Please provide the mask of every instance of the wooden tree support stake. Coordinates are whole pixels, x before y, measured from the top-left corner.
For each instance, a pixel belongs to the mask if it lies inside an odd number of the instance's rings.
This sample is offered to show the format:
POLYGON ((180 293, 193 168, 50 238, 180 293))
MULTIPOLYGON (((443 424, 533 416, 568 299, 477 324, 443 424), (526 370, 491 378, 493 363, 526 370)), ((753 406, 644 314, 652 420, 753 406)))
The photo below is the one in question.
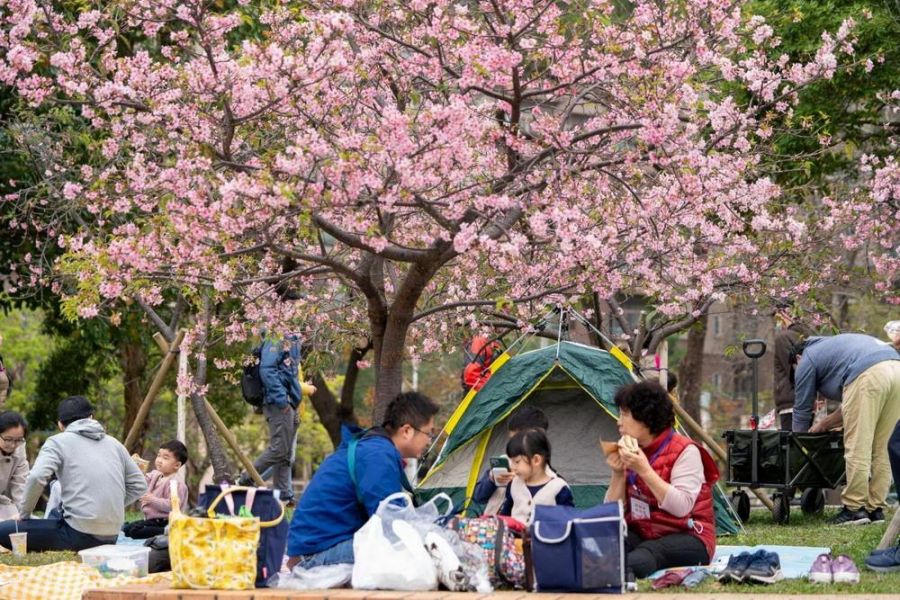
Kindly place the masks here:
POLYGON ((253 481, 260 487, 265 487, 265 483, 255 468, 253 464, 239 446, 237 440, 233 434, 221 419, 212 405, 204 397, 204 404, 213 422, 222 436, 237 456, 239 460, 253 481))
POLYGON ((900 509, 898 509, 893 516, 882 538, 877 547, 878 550, 890 548, 896 544, 898 536, 900 536, 900 509))
POLYGON ((180 345, 185 335, 184 330, 179 330, 172 344, 168 346, 166 354, 146 394, 124 443, 129 452, 133 452, 151 407, 162 386, 168 372, 178 355, 180 345))

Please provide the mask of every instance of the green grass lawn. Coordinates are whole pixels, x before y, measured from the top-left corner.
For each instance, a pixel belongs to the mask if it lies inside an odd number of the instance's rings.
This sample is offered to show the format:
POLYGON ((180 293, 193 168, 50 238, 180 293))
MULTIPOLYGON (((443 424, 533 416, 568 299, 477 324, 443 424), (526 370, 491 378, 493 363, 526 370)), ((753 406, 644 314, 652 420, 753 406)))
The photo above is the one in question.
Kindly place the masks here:
MULTIPOLYGON (((847 594, 896 593, 900 588, 900 573, 878 574, 864 568, 863 562, 870 551, 876 547, 886 529, 886 524, 838 527, 826 525, 826 520, 837 511, 831 508, 822 516, 806 516, 797 508, 791 511, 790 524, 782 526, 774 524, 770 512, 763 510, 753 510, 750 520, 745 526, 746 534, 719 538, 718 543, 724 545, 754 546, 759 544, 830 547, 834 555, 847 554, 854 560, 861 572, 861 582, 857 585, 844 584, 838 585, 813 584, 805 580, 787 580, 767 586, 732 584, 723 585, 712 579, 708 579, 692 591, 706 593, 726 592, 734 593, 813 594, 820 593, 847 594)), ((648 582, 639 582, 640 591, 652 591, 648 582)), ((666 592, 688 591, 683 588, 666 588, 666 592)), ((888 511, 886 516, 889 521, 894 511, 888 511)))
MULTIPOLYGON (((816 585, 803 580, 787 580, 768 586, 720 584, 710 579, 691 591, 705 593, 727 592, 742 593, 810 594, 823 593, 857 594, 896 593, 900 588, 900 573, 882 575, 866 570, 863 566, 863 560, 878 543, 887 524, 837 527, 825 525, 826 520, 836 511, 831 509, 823 516, 807 516, 796 510, 792 510, 789 526, 781 526, 774 524, 769 513, 763 510, 753 510, 750 521, 745 525, 746 533, 740 535, 718 538, 721 545, 741 545, 752 546, 760 544, 831 547, 833 554, 849 554, 861 570, 861 582, 857 585, 816 585)), ((19 559, 8 553, 0 554, 0 564, 33 566, 68 560, 79 560, 76 552, 49 552, 45 553, 31 553, 19 559)), ((651 591, 649 582, 643 581, 638 584, 641 592, 651 591)), ((682 588, 666 588, 667 593, 686 591, 682 588)), ((140 518, 139 513, 128 514, 128 521, 140 518)), ((893 511, 888 511, 887 518, 891 518, 893 511)))

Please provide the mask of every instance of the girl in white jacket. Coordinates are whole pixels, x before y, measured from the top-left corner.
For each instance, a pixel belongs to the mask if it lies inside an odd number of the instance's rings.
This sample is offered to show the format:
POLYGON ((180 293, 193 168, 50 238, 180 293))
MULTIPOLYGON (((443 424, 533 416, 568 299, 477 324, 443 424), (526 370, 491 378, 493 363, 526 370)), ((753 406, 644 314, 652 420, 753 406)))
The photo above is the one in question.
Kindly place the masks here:
POLYGON ((510 461, 510 468, 516 476, 508 486, 505 501, 499 512, 500 515, 511 516, 527 525, 531 523, 535 505, 561 505, 574 506, 574 499, 568 484, 549 468, 551 453, 550 443, 544 430, 534 429, 519 432, 508 441, 506 451, 510 461))

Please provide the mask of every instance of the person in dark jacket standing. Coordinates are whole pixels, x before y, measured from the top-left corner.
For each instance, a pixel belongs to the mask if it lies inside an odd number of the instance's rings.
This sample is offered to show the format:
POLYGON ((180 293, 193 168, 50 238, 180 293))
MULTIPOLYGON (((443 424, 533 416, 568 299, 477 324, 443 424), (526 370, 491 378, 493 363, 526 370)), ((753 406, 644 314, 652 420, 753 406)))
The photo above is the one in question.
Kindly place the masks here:
MULTIPOLYGON (((299 424, 298 409, 302 396, 299 374, 301 355, 301 345, 298 335, 288 335, 282 340, 265 339, 260 350, 260 376, 263 384, 264 396, 262 409, 269 431, 269 443, 267 449, 255 460, 254 467, 261 474, 270 469, 273 489, 280 491, 280 501, 292 503, 294 499, 292 480, 292 463, 296 441, 296 432, 299 424)), ((239 485, 253 485, 249 476, 245 472, 238 481, 239 485)))
POLYGON ((791 306, 787 303, 780 303, 776 309, 774 317, 779 328, 774 338, 774 395, 775 409, 780 421, 780 430, 792 431, 792 419, 795 395, 792 375, 795 350, 803 340, 814 334, 813 330, 804 324, 794 319, 791 313, 791 306))
POLYGON ((843 510, 832 520, 833 524, 861 524, 884 521, 884 509, 891 479, 887 442, 900 416, 900 355, 889 345, 871 336, 860 334, 840 334, 829 337, 811 337, 803 343, 796 360, 793 432, 824 431, 837 425, 843 420, 846 472, 846 485, 842 493, 843 510), (817 392, 832 401, 842 402, 840 408, 811 428, 813 406, 817 392))

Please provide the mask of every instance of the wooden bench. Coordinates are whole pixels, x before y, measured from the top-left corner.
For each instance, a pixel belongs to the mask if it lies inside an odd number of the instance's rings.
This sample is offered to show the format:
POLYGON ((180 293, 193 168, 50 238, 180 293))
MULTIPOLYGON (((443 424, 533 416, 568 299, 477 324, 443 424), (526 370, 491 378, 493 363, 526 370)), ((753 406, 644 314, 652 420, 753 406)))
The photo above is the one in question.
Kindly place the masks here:
MULTIPOLYGON (((255 600, 476 600, 480 599, 513 600, 609 600, 614 597, 609 595, 500 592, 484 595, 475 593, 366 591, 348 590, 295 591, 267 590, 263 589, 243 592, 221 591, 178 590, 168 589, 164 584, 153 586, 134 586, 103 590, 87 591, 82 600, 225 600, 232 599, 255 600)), ((745 600, 751 596, 743 594, 706 593, 702 594, 653 592, 654 593, 626 594, 627 600, 659 600, 666 597, 678 600, 745 600)), ((798 595, 786 596, 782 594, 752 594, 754 600, 783 600, 787 598, 802 598, 798 595)), ((816 600, 847 600, 847 593, 810 596, 816 600)), ((878 594, 877 599, 900 599, 898 594, 878 594)))
POLYGON ((222 591, 180 590, 170 589, 164 584, 127 586, 119 588, 86 591, 82 600, 220 600, 233 599, 256 600, 473 600, 490 597, 499 600, 560 600, 567 597, 573 600, 609 600, 609 595, 577 594, 550 594, 515 592, 497 592, 486 595, 474 593, 375 591, 349 590, 345 589, 310 591, 271 590, 263 589, 248 591, 222 591))

